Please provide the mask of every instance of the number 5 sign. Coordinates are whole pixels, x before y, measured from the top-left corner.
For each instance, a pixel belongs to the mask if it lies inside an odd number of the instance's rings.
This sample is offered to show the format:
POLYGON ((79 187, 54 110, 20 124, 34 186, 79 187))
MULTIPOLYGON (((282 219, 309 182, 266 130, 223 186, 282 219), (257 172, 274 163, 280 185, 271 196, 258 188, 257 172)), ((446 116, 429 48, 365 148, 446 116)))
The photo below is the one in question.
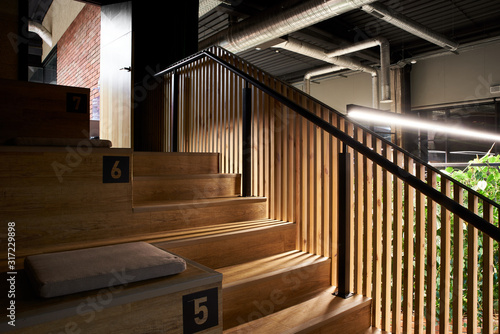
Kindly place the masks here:
POLYGON ((183 296, 183 330, 184 334, 196 333, 218 325, 218 288, 211 289, 198 292, 183 296))
POLYGON ((103 156, 103 183, 129 183, 129 175, 130 165, 128 156, 103 156))

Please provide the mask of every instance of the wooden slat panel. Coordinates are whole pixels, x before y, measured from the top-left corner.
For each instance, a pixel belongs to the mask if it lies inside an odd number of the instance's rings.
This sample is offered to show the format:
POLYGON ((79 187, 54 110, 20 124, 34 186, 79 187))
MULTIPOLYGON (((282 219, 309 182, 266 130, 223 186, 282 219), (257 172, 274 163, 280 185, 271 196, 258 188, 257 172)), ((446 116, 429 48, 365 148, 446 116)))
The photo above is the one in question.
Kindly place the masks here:
MULTIPOLYGON (((464 253, 463 221, 455 215, 454 215, 453 228, 453 242, 454 248, 453 252, 454 256, 453 261, 453 334, 461 334, 463 330, 463 317, 462 313, 463 305, 463 285, 464 253)), ((457 185, 453 186, 454 200, 463 206, 463 189, 457 185)))
MULTIPOLYGON (((440 287, 439 291, 440 295, 440 304, 439 329, 441 334, 448 334, 449 330, 450 308, 450 300, 449 296, 450 292, 450 281, 451 271, 450 267, 451 257, 451 217, 450 212, 443 207, 441 207, 441 259, 440 282, 440 287)), ((451 194, 451 185, 449 179, 441 178, 441 192, 449 198, 451 194)))
MULTIPOLYGON (((493 286, 494 282, 493 277, 494 270, 493 255, 493 239, 492 239, 483 233, 483 306, 483 333, 488 334, 493 334, 494 313, 493 302, 493 286)), ((487 221, 492 224, 494 223, 493 212, 493 206, 483 201, 483 218, 487 221)))
MULTIPOLYGON (((436 257, 437 252, 436 248, 437 228, 437 221, 436 216, 437 210, 436 203, 432 201, 428 201, 427 206, 427 277, 426 320, 426 324, 436 324, 436 286, 437 264, 436 257)), ((428 174, 427 183, 434 188, 436 187, 436 175, 434 171, 427 169, 428 174)), ((434 326, 426 326, 426 334, 435 334, 434 326)))
MULTIPOLYGON (((425 316, 424 312, 425 298, 425 292, 424 288, 425 284, 425 255, 426 243, 425 228, 426 224, 425 209, 425 196, 421 193, 417 191, 416 198, 416 235, 415 256, 416 260, 415 285, 415 321, 414 332, 420 334, 424 332, 423 328, 425 316)), ((420 180, 425 181, 425 166, 418 164, 417 167, 417 176, 420 180)))
MULTIPOLYGON (((403 287, 404 291, 403 296, 403 332, 407 333, 411 332, 413 325, 413 277, 414 272, 413 268, 414 254, 414 210, 415 190, 405 183, 404 188, 404 264, 403 287)), ((414 160, 408 157, 405 157, 404 166, 406 171, 413 175, 414 173, 414 160)))

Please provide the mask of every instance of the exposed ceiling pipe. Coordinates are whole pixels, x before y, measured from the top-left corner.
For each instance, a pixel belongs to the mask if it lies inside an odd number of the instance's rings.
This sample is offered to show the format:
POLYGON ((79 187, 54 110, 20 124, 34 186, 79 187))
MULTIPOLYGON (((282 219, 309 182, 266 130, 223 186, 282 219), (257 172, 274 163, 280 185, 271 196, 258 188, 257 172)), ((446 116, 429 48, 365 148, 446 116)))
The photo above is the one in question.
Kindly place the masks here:
POLYGON ((288 37, 286 41, 280 44, 273 46, 275 47, 285 49, 297 53, 304 55, 330 63, 336 65, 343 67, 368 73, 374 76, 378 76, 377 70, 371 67, 364 65, 358 61, 350 58, 341 56, 333 57, 329 57, 324 49, 298 40, 294 38, 288 37))
POLYGON ((373 88, 373 105, 378 106, 378 74, 377 70, 371 67, 364 65, 357 61, 344 56, 329 57, 325 50, 316 46, 288 37, 287 41, 277 45, 275 47, 284 49, 333 64, 339 66, 371 74, 373 79, 372 82, 377 88, 373 88))
POLYGON ((375 3, 371 4, 362 5, 362 10, 378 18, 396 26, 412 34, 444 48, 452 52, 456 52, 459 46, 459 44, 448 39, 444 36, 407 17, 393 11, 389 8, 379 3, 375 3))
POLYGON ((219 0, 199 0, 199 17, 201 17, 213 9, 218 6, 223 2, 219 0))
POLYGON ((343 69, 344 69, 344 67, 333 65, 331 66, 323 67, 318 69, 312 70, 306 73, 304 77, 304 91, 308 94, 310 94, 310 88, 311 78, 313 77, 322 75, 339 71, 343 69))
POLYGON ((272 10, 266 11, 259 15, 254 16, 243 21, 200 42, 200 50, 215 45, 220 46, 231 52, 237 53, 252 48, 281 36, 294 32, 333 17, 374 2, 376 0, 310 0, 280 11, 272 10))
POLYGON ((35 33, 42 38, 43 41, 51 47, 53 46, 52 37, 51 33, 40 23, 36 22, 30 20, 28 23, 28 30, 31 32, 35 33))
POLYGON ((327 53, 328 57, 335 57, 344 55, 367 49, 372 47, 379 46, 380 48, 380 78, 381 98, 381 102, 391 102, 390 83, 390 45, 387 39, 382 37, 379 37, 370 39, 341 48, 327 53))

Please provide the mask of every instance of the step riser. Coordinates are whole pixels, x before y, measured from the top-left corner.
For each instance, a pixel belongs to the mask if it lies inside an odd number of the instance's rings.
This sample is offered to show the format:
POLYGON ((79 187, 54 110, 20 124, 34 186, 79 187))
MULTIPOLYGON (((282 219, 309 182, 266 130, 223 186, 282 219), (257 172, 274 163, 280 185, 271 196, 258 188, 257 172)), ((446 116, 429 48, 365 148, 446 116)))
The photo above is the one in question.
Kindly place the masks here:
POLYGON ((180 255, 211 268, 220 268, 250 261, 285 252, 290 251, 295 249, 296 229, 294 223, 280 227, 263 229, 259 231, 229 235, 217 236, 209 238, 199 239, 193 239, 174 242, 157 243, 154 245, 180 255))
POLYGON ((322 291, 330 286, 330 260, 302 267, 284 271, 268 277, 254 281, 235 285, 225 288, 223 286, 224 329, 231 328, 266 316, 273 313, 294 305, 307 299, 322 291))
POLYGON ((214 174, 219 172, 219 157, 217 153, 166 153, 160 152, 154 153, 150 152, 146 153, 135 152, 133 158, 134 176, 139 176, 189 174, 214 174))
POLYGON ((236 196, 240 195, 240 187, 241 183, 239 175, 221 176, 211 176, 210 175, 193 178, 183 178, 171 179, 151 178, 134 180, 133 187, 133 199, 135 203, 147 201, 174 200, 187 200, 211 198, 236 196))
POLYGON ((235 203, 224 205, 207 205, 193 202, 193 205, 184 205, 181 207, 163 211, 151 212, 151 228, 152 232, 170 230, 181 229, 206 226, 229 223, 243 221, 257 220, 266 218, 266 202, 248 203, 235 203))

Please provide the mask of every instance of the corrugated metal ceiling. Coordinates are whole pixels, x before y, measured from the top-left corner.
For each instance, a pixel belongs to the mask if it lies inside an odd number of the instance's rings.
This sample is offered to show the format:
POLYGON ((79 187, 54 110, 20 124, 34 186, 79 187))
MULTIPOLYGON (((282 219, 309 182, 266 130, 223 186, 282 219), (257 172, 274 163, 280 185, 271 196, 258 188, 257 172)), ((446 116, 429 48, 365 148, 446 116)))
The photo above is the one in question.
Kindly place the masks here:
MULTIPOLYGON (((500 37, 500 1, 496 0, 381 0, 380 3, 401 14, 433 30, 462 45, 487 39, 500 37)), ((317 45, 327 50, 333 50, 339 46, 361 41, 368 38, 382 36, 389 40, 391 47, 391 60, 393 64, 403 59, 408 59, 427 53, 442 50, 441 48, 360 10, 355 10, 291 34, 295 38, 317 45)), ((263 50, 248 50, 238 54, 266 71, 285 80, 292 81, 298 80, 309 70, 326 65, 326 63, 284 50, 267 49, 263 50)), ((210 12, 199 20, 199 36, 201 40, 216 32, 226 29, 231 23, 243 20, 250 16, 257 15, 261 11, 272 6, 279 5, 280 1, 274 0, 263 1, 259 0, 245 0, 243 1, 234 1, 232 6, 222 5, 210 12)), ((378 49, 364 51, 362 55, 356 54, 356 58, 372 65, 378 57, 378 49)))

